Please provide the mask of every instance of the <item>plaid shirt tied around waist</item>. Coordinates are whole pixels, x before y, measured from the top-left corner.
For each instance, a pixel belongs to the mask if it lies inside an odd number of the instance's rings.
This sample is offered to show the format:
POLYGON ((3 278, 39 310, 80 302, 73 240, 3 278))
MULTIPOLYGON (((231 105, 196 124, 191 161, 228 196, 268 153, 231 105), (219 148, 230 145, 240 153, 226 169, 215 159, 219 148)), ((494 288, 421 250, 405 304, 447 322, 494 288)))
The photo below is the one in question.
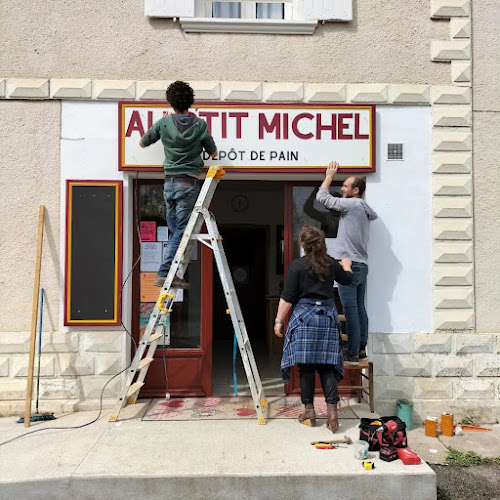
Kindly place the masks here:
POLYGON ((290 368, 298 363, 327 364, 334 366, 338 381, 342 380, 344 375, 341 336, 341 327, 333 299, 326 300, 300 299, 294 308, 288 325, 284 342, 283 355, 281 363, 282 376, 285 384, 290 382, 290 368))

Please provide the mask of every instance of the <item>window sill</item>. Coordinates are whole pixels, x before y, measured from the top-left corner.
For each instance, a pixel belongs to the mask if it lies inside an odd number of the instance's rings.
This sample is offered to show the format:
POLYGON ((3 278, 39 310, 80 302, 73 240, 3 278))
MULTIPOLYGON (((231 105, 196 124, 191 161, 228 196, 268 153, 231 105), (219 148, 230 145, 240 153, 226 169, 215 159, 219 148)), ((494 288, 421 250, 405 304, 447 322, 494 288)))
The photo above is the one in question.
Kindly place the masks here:
POLYGON ((180 23, 185 32, 237 33, 277 34, 292 34, 313 35, 318 22, 314 20, 295 21, 287 20, 257 19, 226 19, 204 18, 184 18, 180 17, 180 23))

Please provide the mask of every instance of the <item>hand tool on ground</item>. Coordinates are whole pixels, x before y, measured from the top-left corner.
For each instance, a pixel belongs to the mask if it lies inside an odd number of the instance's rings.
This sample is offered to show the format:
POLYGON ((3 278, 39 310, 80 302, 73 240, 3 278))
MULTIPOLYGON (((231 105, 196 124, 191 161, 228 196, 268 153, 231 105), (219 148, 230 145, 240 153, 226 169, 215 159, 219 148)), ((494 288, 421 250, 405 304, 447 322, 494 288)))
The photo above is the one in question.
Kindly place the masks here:
POLYGON ((322 444, 339 444, 343 443, 348 444, 352 444, 352 439, 345 435, 344 438, 340 439, 331 440, 319 441, 315 441, 311 442, 311 445, 322 444))
POLYGON ((462 430, 464 431, 483 432, 492 432, 492 429, 476 425, 465 424, 461 424, 462 430))
POLYGON ((363 460, 362 465, 366 470, 373 470, 375 468, 375 464, 371 461, 364 461, 363 460))
POLYGON ((378 433, 382 433, 387 432, 387 433, 390 437, 391 441, 394 441, 394 435, 397 431, 398 427, 397 421, 391 420, 384 424, 379 427, 376 432, 378 433))

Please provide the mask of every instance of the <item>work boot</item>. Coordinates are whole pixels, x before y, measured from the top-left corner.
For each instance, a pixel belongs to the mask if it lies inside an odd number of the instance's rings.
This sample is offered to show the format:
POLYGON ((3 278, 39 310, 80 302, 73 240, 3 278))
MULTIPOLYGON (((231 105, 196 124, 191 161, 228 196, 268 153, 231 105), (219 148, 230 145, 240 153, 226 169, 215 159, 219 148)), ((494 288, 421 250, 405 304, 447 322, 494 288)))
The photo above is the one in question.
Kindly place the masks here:
MULTIPOLYGON (((182 289, 188 289, 190 288, 190 284, 186 281, 183 279, 176 276, 175 276, 171 284, 171 288, 182 289)), ((154 283, 154 286, 162 288, 165 282, 166 278, 166 276, 157 276, 154 283)))
POLYGON ((172 282, 171 287, 171 288, 184 289, 188 289, 190 288, 190 284, 185 280, 184 279, 177 276, 175 276, 172 282))
POLYGON ((338 404, 333 404, 327 403, 327 421, 326 425, 328 429, 329 429, 334 433, 338 430, 339 426, 338 417, 339 417, 338 404))
POLYGON ((166 278, 166 276, 157 276, 154 283, 154 286, 162 288, 165 282, 166 278))
POLYGON ((313 404, 305 404, 304 412, 300 414, 298 418, 299 422, 305 425, 309 426, 314 427, 316 422, 316 415, 313 404))

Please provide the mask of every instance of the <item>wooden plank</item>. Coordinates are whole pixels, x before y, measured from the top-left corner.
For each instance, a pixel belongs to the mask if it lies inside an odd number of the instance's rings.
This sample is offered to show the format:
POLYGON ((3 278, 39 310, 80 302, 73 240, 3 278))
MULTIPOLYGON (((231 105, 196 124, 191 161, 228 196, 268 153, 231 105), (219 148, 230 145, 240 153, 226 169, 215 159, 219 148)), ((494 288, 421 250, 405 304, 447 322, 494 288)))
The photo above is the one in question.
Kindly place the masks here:
POLYGON ((43 230, 45 209, 44 205, 40 205, 38 223, 38 233, 37 250, 35 264, 35 276, 32 307, 32 316, 30 338, 30 345, 28 371, 24 421, 24 426, 29 428, 31 415, 31 405, 33 385, 34 361, 36 345, 36 328, 38 316, 40 285, 41 264, 43 237, 43 230))

